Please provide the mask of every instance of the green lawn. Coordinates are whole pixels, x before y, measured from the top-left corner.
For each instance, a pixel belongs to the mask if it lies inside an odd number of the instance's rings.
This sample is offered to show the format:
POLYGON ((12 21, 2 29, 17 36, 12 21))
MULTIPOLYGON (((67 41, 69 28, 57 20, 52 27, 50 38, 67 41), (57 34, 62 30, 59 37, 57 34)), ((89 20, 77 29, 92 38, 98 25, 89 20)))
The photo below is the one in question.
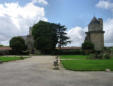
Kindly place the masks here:
POLYGON ((61 59, 85 59, 89 56, 87 55, 63 55, 59 57, 61 57, 61 59))
MULTIPOLYGON (((21 57, 17 56, 16 57, 14 56, 15 57, 7 56, 9 57, 1 56, 0 57, 0 61, 5 62, 18 60, 21 60, 21 57)), ((24 59, 29 57, 23 57, 24 59)))
POLYGON ((87 57, 88 56, 78 55, 66 55, 68 56, 64 55, 66 56, 61 56, 61 59, 64 59, 62 60, 61 61, 64 67, 65 68, 69 70, 80 71, 105 71, 105 69, 111 69, 113 72, 113 59, 107 60, 90 60, 86 59, 87 57), (67 60, 71 58, 73 60, 67 60))

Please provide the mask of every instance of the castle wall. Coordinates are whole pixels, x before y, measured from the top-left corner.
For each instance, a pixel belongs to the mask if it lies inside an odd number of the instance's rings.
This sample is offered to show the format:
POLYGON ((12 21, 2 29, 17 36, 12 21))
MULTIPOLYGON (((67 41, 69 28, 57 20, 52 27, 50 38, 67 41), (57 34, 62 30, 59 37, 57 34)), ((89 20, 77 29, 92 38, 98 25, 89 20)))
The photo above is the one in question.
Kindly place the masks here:
POLYGON ((95 50, 101 51, 104 47, 104 35, 103 26, 103 22, 102 18, 96 19, 96 17, 94 17, 88 26, 88 32, 86 33, 87 37, 86 35, 86 40, 84 41, 89 41, 93 43, 95 47, 95 50))
POLYGON ((99 51, 103 49, 104 47, 104 34, 102 33, 97 33, 99 32, 90 34, 90 41, 94 44, 95 48, 95 50, 98 50, 99 51))
POLYGON ((89 27, 89 32, 96 31, 102 31, 102 29, 101 25, 97 24, 93 24, 89 25, 88 29, 89 27))

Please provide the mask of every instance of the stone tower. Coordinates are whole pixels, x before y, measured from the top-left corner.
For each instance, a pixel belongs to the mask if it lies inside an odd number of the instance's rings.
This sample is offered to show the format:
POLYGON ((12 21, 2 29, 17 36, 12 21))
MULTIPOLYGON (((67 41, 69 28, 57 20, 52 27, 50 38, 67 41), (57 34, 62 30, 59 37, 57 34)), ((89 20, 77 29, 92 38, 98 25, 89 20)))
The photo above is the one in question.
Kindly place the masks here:
POLYGON ((95 50, 100 51, 104 48, 104 37, 103 24, 103 19, 102 18, 98 18, 98 20, 95 16, 91 21, 89 25, 88 26, 88 32, 86 32, 86 37, 85 41, 89 41, 93 43, 95 47, 95 50))
POLYGON ((29 53, 33 54, 37 51, 36 50, 34 46, 34 40, 32 34, 32 27, 30 27, 29 30, 29 34, 25 36, 20 36, 18 37, 22 37, 24 40, 27 47, 27 49, 29 52, 29 53))
POLYGON ((30 53, 34 53, 35 49, 34 48, 34 40, 32 34, 32 27, 30 27, 29 30, 29 35, 27 35, 26 43, 27 42, 26 44, 28 49, 30 53))

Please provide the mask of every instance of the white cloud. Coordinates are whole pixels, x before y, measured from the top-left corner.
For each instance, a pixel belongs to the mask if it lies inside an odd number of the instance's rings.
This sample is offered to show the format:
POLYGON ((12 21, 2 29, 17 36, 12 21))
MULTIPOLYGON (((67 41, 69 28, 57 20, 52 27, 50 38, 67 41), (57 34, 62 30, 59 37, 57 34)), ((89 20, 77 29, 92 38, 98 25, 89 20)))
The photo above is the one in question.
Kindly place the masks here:
POLYGON ((85 33, 87 30, 87 26, 86 28, 82 28, 78 26, 76 27, 75 27, 67 31, 67 35, 69 36, 71 41, 72 41, 70 45, 69 43, 68 46, 81 46, 81 45, 84 41, 85 37, 85 33))
MULTIPOLYGON (((69 36, 72 41, 72 43, 70 44, 67 45, 69 46, 81 46, 81 45, 84 41, 86 34, 85 36, 85 32, 89 31, 88 30, 88 27, 83 28, 78 26, 79 27, 75 27, 67 31, 68 36, 69 36)), ((104 42, 105 46, 113 46, 113 17, 112 19, 108 19, 108 20, 104 22, 104 24, 103 28, 105 32, 104 35, 104 42)))
POLYGON ((48 5, 48 2, 45 0, 32 0, 33 3, 38 3, 46 5, 48 5))
MULTIPOLYGON (((81 45, 84 41, 86 34, 85 36, 85 32, 87 32, 88 28, 87 27, 83 28, 79 26, 77 27, 75 27, 71 29, 68 31, 67 30, 68 35, 72 41, 72 43, 70 44, 67 45, 69 46, 81 46, 81 45)), ((103 28, 105 32, 104 36, 105 46, 113 46, 113 18, 109 19, 104 22, 104 24, 103 28)), ((108 0, 99 0, 99 1, 96 5, 96 7, 110 10, 113 12, 113 3, 112 3, 108 0)))
POLYGON ((108 20, 104 22, 104 27, 105 35, 104 33, 105 39, 105 45, 110 46, 108 45, 112 45, 113 47, 113 17, 112 19, 108 19, 108 20))
MULTIPOLYGON (((105 45, 108 46, 113 46, 113 18, 108 18, 104 23, 104 29, 105 33, 104 35, 105 37, 104 36, 105 41, 105 45)), ((113 12, 113 3, 111 2, 109 1, 111 0, 100 0, 96 5, 96 7, 109 10, 113 12)))
POLYGON ((33 4, 35 3, 29 2, 31 3, 27 3, 25 6, 21 6, 17 3, 8 3, 0 4, 0 27, 1 25, 0 30, 0 43, 3 43, 10 39, 11 37, 19 35, 24 35, 28 34, 29 27, 32 26, 32 25, 40 20, 44 20, 47 21, 47 19, 45 17, 45 12, 43 7, 40 7, 33 4))
POLYGON ((100 8, 109 9, 113 11, 113 3, 109 2, 111 1, 105 0, 100 0, 96 5, 96 7, 100 8))

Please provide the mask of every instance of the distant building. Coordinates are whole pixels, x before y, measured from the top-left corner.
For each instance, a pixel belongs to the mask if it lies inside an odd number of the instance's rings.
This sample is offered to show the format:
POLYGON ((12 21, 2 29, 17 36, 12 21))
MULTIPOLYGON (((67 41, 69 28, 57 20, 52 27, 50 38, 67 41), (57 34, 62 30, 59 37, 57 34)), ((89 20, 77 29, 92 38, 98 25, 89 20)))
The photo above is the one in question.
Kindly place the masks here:
POLYGON ((89 41, 93 43, 95 47, 95 50, 100 51, 104 48, 104 37, 103 24, 103 19, 102 18, 98 18, 98 20, 95 16, 91 21, 89 25, 88 26, 88 32, 86 32, 86 36, 85 41, 89 41))
MULTIPOLYGON (((104 38, 103 23, 103 19, 102 18, 98 18, 98 20, 95 16, 91 21, 89 25, 88 26, 88 32, 86 32, 86 36, 85 41, 89 41, 93 43, 95 47, 96 48, 94 49, 99 51, 103 49, 104 47, 104 38)), ((25 44, 26 44, 30 53, 34 53, 37 52, 36 48, 34 46, 34 40, 32 34, 32 28, 29 29, 29 34, 26 36, 19 36, 21 37, 25 40, 25 44)), ((73 47, 65 47, 63 48, 67 50, 72 49, 79 49, 81 48, 73 47)))
POLYGON ((10 54, 10 52, 12 49, 8 46, 4 46, 0 47, 0 55, 6 55, 10 54))
POLYGON ((31 53, 35 53, 36 50, 34 46, 34 40, 32 34, 32 28, 29 28, 29 34, 26 36, 19 36, 22 37, 25 41, 25 43, 27 47, 29 52, 31 53))

